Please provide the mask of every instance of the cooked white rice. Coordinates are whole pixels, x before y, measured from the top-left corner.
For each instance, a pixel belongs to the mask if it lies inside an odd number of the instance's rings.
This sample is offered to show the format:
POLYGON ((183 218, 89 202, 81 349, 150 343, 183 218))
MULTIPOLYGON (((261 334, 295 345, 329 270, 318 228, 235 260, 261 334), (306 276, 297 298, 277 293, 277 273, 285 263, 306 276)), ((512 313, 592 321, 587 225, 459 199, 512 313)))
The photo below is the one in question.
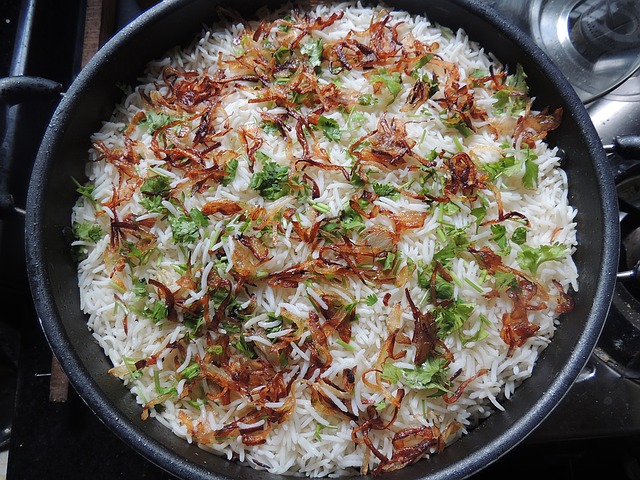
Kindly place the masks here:
MULTIPOLYGON (((82 308, 95 338, 146 413, 184 439, 225 457, 276 473, 315 476, 334 476, 374 470, 382 463, 362 441, 353 442, 352 431, 373 415, 366 407, 373 405, 384 423, 392 419, 394 408, 374 384, 375 372, 367 373, 368 385, 361 375, 379 365, 379 359, 404 371, 415 370, 414 319, 405 290, 421 312, 434 312, 433 296, 418 275, 434 263, 434 254, 450 243, 453 229, 462 229, 473 248, 501 252, 503 265, 537 282, 540 287, 525 315, 538 332, 511 351, 500 335, 503 317, 514 309, 514 301, 467 248, 445 265, 455 301, 471 306, 460 327, 445 337, 444 344, 453 356, 447 376, 460 372, 451 382, 449 395, 468 379, 472 379, 458 400, 448 403, 432 389, 410 388, 404 378, 377 380, 393 398, 405 391, 397 417, 389 429, 367 429, 368 438, 383 457, 393 459, 393 432, 421 425, 438 428, 451 444, 510 399, 519 384, 530 376, 540 352, 551 342, 557 320, 558 284, 565 291, 578 289, 578 275, 571 257, 576 245, 575 210, 568 204, 566 177, 553 150, 539 137, 529 153, 514 132, 518 117, 527 113, 498 111, 491 82, 468 84, 477 107, 487 112, 486 118, 473 118, 472 130, 458 131, 441 115, 443 88, 415 109, 403 109, 415 79, 407 71, 401 74, 403 85, 395 100, 384 80, 371 80, 372 72, 361 68, 332 70, 326 59, 328 45, 344 38, 349 30, 363 32, 386 15, 354 3, 314 7, 311 15, 326 18, 343 11, 341 20, 307 34, 299 43, 322 39, 325 50, 318 78, 323 86, 332 82, 373 102, 326 110, 320 114, 340 129, 340 138, 329 139, 319 127, 307 129, 312 159, 324 163, 315 146, 325 150, 331 163, 351 171, 355 159, 348 146, 377 129, 383 113, 404 123, 413 153, 392 168, 367 163, 368 185, 356 186, 340 171, 309 166, 303 170, 317 187, 317 198, 291 193, 271 201, 249 185, 267 159, 291 169, 304 150, 293 128, 279 132, 266 128, 261 113, 286 114, 273 101, 249 102, 264 95, 261 83, 242 81, 227 89, 212 113, 218 141, 204 156, 207 168, 231 158, 239 160, 233 181, 209 181, 204 189, 195 192, 185 170, 154 153, 149 118, 140 113, 151 109, 180 118, 170 140, 202 151, 192 143, 206 103, 187 114, 162 107, 158 94, 169 94, 161 72, 168 67, 214 78, 221 69, 227 78, 244 73, 233 61, 250 46, 242 24, 205 29, 192 46, 150 63, 145 75, 92 140, 103 147, 91 149, 87 169, 93 201, 81 198, 72 212, 75 226, 100 225, 100 234, 90 238, 80 233, 75 247, 83 251, 78 269, 82 308), (238 294, 238 302, 248 303, 250 293, 255 295, 255 310, 241 319, 239 331, 230 331, 229 354, 239 364, 247 359, 235 346, 241 335, 253 354, 273 364, 270 346, 297 329, 295 324, 281 326, 281 314, 308 319, 323 304, 323 294, 330 294, 356 306, 348 345, 333 331, 325 327, 332 363, 321 368, 313 365, 312 334, 307 327, 289 347, 288 365, 272 364, 274 373, 280 371, 296 404, 281 424, 267 415, 224 436, 219 431, 253 410, 260 388, 244 396, 233 392, 226 402, 212 399, 221 389, 201 376, 202 365, 221 350, 213 346, 226 331, 223 323, 193 332, 183 312, 208 296, 212 272, 235 285, 251 248, 234 257, 240 233, 267 242, 269 259, 259 264, 238 294), (308 229, 316 222, 340 216, 350 197, 375 183, 394 187, 395 193, 375 198, 373 204, 402 218, 406 211, 420 212, 422 226, 404 229, 393 243, 370 231, 375 224, 393 230, 390 213, 360 219, 365 230, 347 230, 353 242, 398 249, 389 270, 399 278, 394 282, 362 281, 357 275, 311 276, 293 288, 270 286, 269 275, 318 257, 320 246, 330 244, 321 231, 315 246, 299 239, 293 220, 308 229), (517 166, 490 181, 500 190, 504 213, 517 212, 528 219, 526 246, 564 246, 563 254, 540 264, 534 275, 518 263, 523 246, 511 239, 514 231, 525 223, 518 217, 504 219, 508 251, 499 246, 490 223, 482 224, 471 210, 486 204, 485 222, 499 216, 495 192, 485 188, 466 196, 458 190, 447 203, 398 193, 399 188, 416 193, 429 185, 433 197, 440 196, 415 157, 428 158, 437 151, 433 170, 446 179, 446 160, 464 151, 478 168, 512 156, 517 166), (295 208, 295 216, 272 216, 280 232, 257 231, 259 221, 246 222, 241 213, 208 215, 193 241, 179 241, 169 220, 223 198, 250 211, 262 205, 268 213, 295 208), (168 177, 174 202, 164 198, 160 213, 148 212, 141 186, 147 177, 168 177), (136 227, 111 229, 113 221, 146 226, 156 245, 142 262, 129 250, 121 254, 125 240, 136 243, 136 227), (176 319, 151 320, 150 307, 168 302, 166 294, 149 284, 150 278, 167 287, 181 303, 176 319), (253 173, 241 130, 263 140, 253 173), (390 333, 390 324, 398 327, 395 361, 381 351, 390 333), (269 427, 262 444, 245 445, 242 433, 269 427), (537 189, 523 186, 524 170, 537 164, 537 189), (325 408, 319 408, 312 396, 314 388, 324 391, 325 408), (351 392, 342 378, 345 368, 355 373, 351 392), (140 300, 138 279, 146 280, 146 297, 140 300), (181 374, 195 363, 195 377, 181 374)), ((408 45, 411 38, 437 46, 434 55, 458 67, 460 87, 480 72, 505 72, 503 66, 460 31, 454 32, 404 12, 390 11, 389 27, 397 24, 398 39, 408 45)), ((271 412, 285 405, 286 395, 258 406, 271 412)), ((262 12, 262 18, 284 18, 282 12, 262 12)), ((429 60, 419 73, 434 78, 429 60)), ((288 32, 275 28, 271 40, 288 32)))

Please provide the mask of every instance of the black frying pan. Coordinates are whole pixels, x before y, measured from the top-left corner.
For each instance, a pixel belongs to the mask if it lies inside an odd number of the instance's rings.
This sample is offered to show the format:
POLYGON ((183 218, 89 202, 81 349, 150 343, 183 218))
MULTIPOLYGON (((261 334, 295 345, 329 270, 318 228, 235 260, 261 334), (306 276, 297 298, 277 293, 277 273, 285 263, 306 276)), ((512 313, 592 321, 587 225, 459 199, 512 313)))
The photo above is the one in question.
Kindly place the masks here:
MULTIPOLYGON (((135 20, 100 50, 72 84, 54 114, 36 160, 29 189, 26 222, 26 246, 29 277, 37 313, 51 348, 78 393, 102 421, 114 432, 147 459, 179 477, 196 479, 213 478, 280 478, 224 460, 185 442, 154 420, 140 421, 140 408, 121 381, 107 374, 110 364, 86 327, 86 319, 80 310, 76 266, 70 255, 70 212, 77 197, 71 177, 82 180, 90 136, 108 118, 115 104, 121 100, 120 81, 133 84, 146 63, 171 47, 188 43, 204 24, 216 21, 216 5, 226 3, 248 17, 263 3, 254 1, 226 2, 219 0, 166 0, 135 20)), ((580 275, 580 290, 575 296, 576 309, 564 315, 551 345, 545 350, 532 375, 505 405, 507 411, 495 413, 468 435, 430 459, 385 476, 392 478, 457 479, 467 477, 504 455, 541 423, 565 395, 591 354, 607 316, 616 277, 619 246, 618 208, 614 184, 601 142, 581 101, 555 65, 526 35, 479 0, 390 0, 393 7, 426 15, 431 20, 455 29, 460 27, 506 64, 523 64, 537 105, 564 108, 563 125, 548 136, 549 143, 559 145, 566 154, 565 168, 569 178, 570 201, 578 210, 578 248, 575 259, 580 275)))

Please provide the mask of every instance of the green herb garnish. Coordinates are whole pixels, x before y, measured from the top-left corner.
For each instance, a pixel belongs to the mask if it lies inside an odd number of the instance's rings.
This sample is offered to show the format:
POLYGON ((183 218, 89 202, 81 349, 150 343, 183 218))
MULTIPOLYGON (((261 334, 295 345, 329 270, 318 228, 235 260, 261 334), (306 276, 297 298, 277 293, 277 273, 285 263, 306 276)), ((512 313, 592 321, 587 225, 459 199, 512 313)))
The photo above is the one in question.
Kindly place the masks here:
POLYGON ((393 72, 389 73, 386 68, 379 68, 377 74, 371 77, 371 81, 374 83, 382 83, 387 89, 392 96, 393 100, 389 103, 393 103, 398 95, 402 89, 402 80, 400 72, 393 72))
POLYGON ((145 120, 141 121, 139 124, 147 127, 149 133, 152 134, 157 130, 166 126, 180 119, 181 118, 173 116, 163 113, 150 110, 145 112, 145 120))
POLYGON ((567 247, 559 243, 555 243, 552 245, 543 245, 537 248, 531 247, 525 244, 521 246, 522 250, 518 254, 516 259, 520 266, 535 275, 540 264, 547 261, 560 261, 567 255, 568 251, 567 247))
POLYGON ((323 45, 322 39, 317 39, 306 42, 300 46, 300 52, 308 57, 309 64, 313 67, 319 67, 322 61, 323 45))
POLYGON ((323 132, 325 137, 330 140, 335 141, 340 141, 342 133, 336 120, 324 116, 320 116, 318 122, 318 126, 323 132))
POLYGON ((271 160, 264 163, 262 172, 256 172, 251 179, 249 187, 259 192, 262 197, 271 201, 276 200, 290 193, 290 186, 288 180, 289 168, 286 166, 281 166, 271 160))
POLYGON ((199 228, 208 226, 208 217, 203 214, 200 210, 194 208, 189 213, 189 215, 183 214, 176 217, 171 217, 169 221, 173 232, 173 237, 176 242, 181 243, 188 243, 197 241, 200 235, 199 228))
POLYGON ((390 198, 393 200, 397 200, 400 198, 400 194, 399 190, 390 184, 382 183, 373 183, 372 187, 375 193, 381 196, 390 198))
POLYGON ((239 163, 237 157, 225 163, 225 175, 222 179, 221 182, 223 186, 227 186, 231 184, 234 180, 236 176, 238 165, 239 163))
POLYGON ((73 232, 76 237, 80 240, 89 242, 96 243, 103 238, 104 234, 101 227, 99 225, 87 222, 79 223, 74 221, 73 228, 73 232))
POLYGON ((376 294, 374 293, 373 293, 366 297, 366 302, 367 306, 372 306, 376 303, 378 302, 378 298, 376 294))

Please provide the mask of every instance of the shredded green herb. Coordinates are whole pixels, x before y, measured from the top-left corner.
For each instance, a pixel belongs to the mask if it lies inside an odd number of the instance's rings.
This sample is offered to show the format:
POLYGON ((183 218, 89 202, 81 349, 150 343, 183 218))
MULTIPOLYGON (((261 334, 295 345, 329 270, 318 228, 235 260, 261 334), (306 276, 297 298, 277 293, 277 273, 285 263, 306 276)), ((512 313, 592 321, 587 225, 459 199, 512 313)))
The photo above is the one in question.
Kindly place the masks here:
POLYGON ((288 178, 289 170, 288 166, 282 166, 272 161, 267 161, 263 166, 263 170, 254 174, 250 182, 249 187, 259 192, 262 197, 268 200, 276 200, 290 193, 290 186, 288 183, 288 178))
POLYGON ((342 133, 336 120, 324 116, 320 116, 318 122, 318 126, 323 132, 325 137, 330 140, 335 141, 340 141, 342 133))
POLYGON ((534 275, 541 264, 548 261, 558 261, 564 259, 568 252, 567 247, 559 243, 555 243, 551 245, 543 245, 537 248, 529 246, 525 244, 521 245, 522 250, 518 254, 516 258, 517 261, 522 268, 529 271, 534 275))
POLYGON ((176 217, 170 217, 169 220, 172 230, 174 240, 179 243, 188 243, 197 241, 200 236, 200 227, 206 227, 208 224, 208 218, 199 210, 194 208, 189 213, 189 215, 183 214, 176 217))
POLYGON ((374 83, 382 83, 393 97, 392 101, 389 103, 393 103, 398 95, 402 89, 402 78, 400 73, 396 71, 389 73, 386 68, 379 68, 377 74, 371 76, 371 81, 374 83))
POLYGON ((73 227, 73 231, 75 236, 80 240, 96 243, 104 237, 104 233, 99 225, 86 222, 80 223, 74 222, 73 227))
POLYGON ((239 162, 236 157, 225 164, 225 176, 222 178, 221 183, 223 186, 227 186, 231 184, 235 179, 239 162))
POLYGON ((323 44, 322 39, 314 39, 302 44, 300 48, 300 52, 308 57, 309 64, 313 67, 320 67, 322 62, 323 44))
POLYGON ((147 127, 149 133, 152 134, 157 130, 166 126, 176 121, 180 120, 180 118, 175 116, 170 115, 160 112, 156 112, 152 110, 145 111, 145 119, 139 124, 147 127))
POLYGON ((447 360, 441 357, 433 357, 428 359, 415 369, 401 368, 394 365, 390 362, 387 362, 383 365, 382 378, 392 383, 397 383, 401 381, 406 387, 416 390, 433 390, 432 396, 439 396, 450 392, 450 386, 447 360))
POLYGON ((381 196, 390 198, 393 200, 397 200, 400 198, 400 194, 399 190, 390 184, 373 182, 372 187, 375 193, 381 196))

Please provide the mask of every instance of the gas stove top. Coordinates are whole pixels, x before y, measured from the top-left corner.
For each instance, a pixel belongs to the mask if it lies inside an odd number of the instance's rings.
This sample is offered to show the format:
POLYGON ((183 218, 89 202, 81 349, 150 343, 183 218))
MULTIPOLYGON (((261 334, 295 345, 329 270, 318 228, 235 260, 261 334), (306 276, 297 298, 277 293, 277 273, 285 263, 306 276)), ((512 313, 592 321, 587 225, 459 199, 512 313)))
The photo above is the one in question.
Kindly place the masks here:
MULTIPOLYGON (((1 106, 0 193, 11 192, 10 210, 4 209, 0 218, 0 271, 13 273, 3 275, 1 292, 3 304, 17 306, 21 314, 0 321, 0 434, 0 448, 9 449, 7 480, 25 480, 45 478, 102 478, 173 479, 170 475, 151 464, 110 433, 68 385, 52 357, 31 303, 24 265, 22 233, 25 225, 19 209, 24 206, 31 164, 57 99, 44 97, 35 105, 1 106)), ((618 282, 607 321, 595 351, 571 390, 546 420, 514 450, 472 478, 500 478, 519 473, 524 467, 530 473, 569 479, 604 474, 609 478, 640 479, 640 280, 634 277, 618 282)), ((640 15, 636 1, 557 0, 487 1, 531 35, 563 69, 585 103, 603 143, 610 144, 617 135, 640 134, 640 75, 636 59, 640 61, 640 15), (592 75, 575 75, 576 67, 592 75), (610 46, 621 39, 624 49, 610 46), (557 26, 562 18, 566 29, 557 26), (610 74, 601 74, 608 65, 610 74), (603 30, 605 24, 613 33, 603 30)), ((67 2, 49 2, 0 0, 0 20, 6 28, 0 29, 0 77, 23 74, 42 76, 69 86, 75 74, 101 42, 155 2, 127 0, 71 0, 67 2), (53 37, 57 41, 53 55, 48 47, 53 37)), ((621 156, 614 148, 609 160, 616 179, 621 207, 622 242, 620 271, 632 270, 640 259, 640 156, 621 156)))

